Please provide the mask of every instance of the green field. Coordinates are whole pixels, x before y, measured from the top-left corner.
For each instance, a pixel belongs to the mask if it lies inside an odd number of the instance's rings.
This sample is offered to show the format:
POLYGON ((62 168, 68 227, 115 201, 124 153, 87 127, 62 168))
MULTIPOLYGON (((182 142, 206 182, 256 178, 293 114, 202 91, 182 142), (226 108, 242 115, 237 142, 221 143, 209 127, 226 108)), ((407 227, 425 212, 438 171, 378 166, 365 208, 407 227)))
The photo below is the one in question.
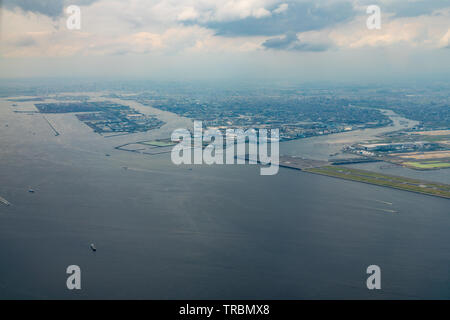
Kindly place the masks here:
POLYGON ((404 162, 403 164, 414 167, 420 169, 431 169, 448 168, 450 167, 450 163, 435 161, 428 161, 424 162, 404 162))
POLYGON ((363 170, 353 169, 341 166, 326 166, 324 167, 306 169, 303 171, 324 175, 355 181, 404 190, 414 192, 430 195, 438 196, 450 199, 450 185, 424 181, 401 177, 387 175, 363 170))

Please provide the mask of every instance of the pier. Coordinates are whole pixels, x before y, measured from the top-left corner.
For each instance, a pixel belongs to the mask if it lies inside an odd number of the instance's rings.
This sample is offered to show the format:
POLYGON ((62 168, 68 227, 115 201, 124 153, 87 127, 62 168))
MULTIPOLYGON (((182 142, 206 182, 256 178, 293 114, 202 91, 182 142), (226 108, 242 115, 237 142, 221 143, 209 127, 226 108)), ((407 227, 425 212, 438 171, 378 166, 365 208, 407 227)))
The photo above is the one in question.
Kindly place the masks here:
POLYGON ((60 135, 59 133, 50 122, 44 115, 43 117, 53 131, 54 131, 55 135, 55 136, 59 136, 60 135))

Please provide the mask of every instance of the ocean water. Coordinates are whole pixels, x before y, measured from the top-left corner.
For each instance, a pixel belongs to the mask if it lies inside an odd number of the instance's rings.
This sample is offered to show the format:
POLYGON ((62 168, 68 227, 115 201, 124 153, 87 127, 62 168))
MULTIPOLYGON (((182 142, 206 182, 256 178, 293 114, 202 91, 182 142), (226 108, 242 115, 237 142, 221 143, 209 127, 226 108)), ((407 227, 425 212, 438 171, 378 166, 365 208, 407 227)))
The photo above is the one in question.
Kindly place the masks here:
MULTIPOLYGON (((276 176, 261 176, 257 165, 174 166, 169 155, 147 156, 115 150, 114 146, 134 137, 103 138, 95 134, 72 115, 52 115, 47 117, 62 135, 55 137, 41 115, 14 114, 8 102, 0 103, 0 195, 13 204, 8 207, 0 204, 0 299, 90 298, 137 299, 349 299, 389 299, 450 298, 450 200, 311 174, 282 168, 276 176), (81 291, 69 291, 66 287, 66 267, 77 264, 81 269, 81 291), (380 265, 382 290, 368 290, 366 268, 370 265, 380 265), (97 253, 90 250, 89 243, 96 243, 97 253), (28 193, 30 187, 37 192, 28 193)), ((156 137, 164 132, 152 132, 135 140, 156 137)), ((291 148, 292 152, 307 153, 302 148, 291 148)))

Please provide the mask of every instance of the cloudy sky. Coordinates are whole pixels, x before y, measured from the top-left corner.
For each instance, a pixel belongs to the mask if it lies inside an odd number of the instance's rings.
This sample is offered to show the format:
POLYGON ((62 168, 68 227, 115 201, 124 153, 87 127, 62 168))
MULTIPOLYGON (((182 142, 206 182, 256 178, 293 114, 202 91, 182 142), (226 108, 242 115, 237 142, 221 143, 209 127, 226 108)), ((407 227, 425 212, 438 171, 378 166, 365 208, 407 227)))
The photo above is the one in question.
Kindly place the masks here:
POLYGON ((450 74, 450 0, 253 0, 0 0, 0 78, 25 77, 142 77, 158 79, 234 78, 317 80, 370 80, 423 78, 450 74), (365 24, 369 15, 365 12, 369 5, 378 5, 381 9, 381 30, 369 30, 365 24), (69 15, 65 10, 70 4, 81 7, 81 30, 70 30, 65 26, 69 15))

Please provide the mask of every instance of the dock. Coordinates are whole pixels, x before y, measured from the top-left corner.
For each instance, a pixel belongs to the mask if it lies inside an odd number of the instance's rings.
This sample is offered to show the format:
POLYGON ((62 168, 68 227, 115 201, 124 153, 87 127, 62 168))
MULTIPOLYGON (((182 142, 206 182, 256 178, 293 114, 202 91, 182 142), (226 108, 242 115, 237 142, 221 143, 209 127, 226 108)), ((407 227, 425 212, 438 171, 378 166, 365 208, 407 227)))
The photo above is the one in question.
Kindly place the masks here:
POLYGON ((59 133, 50 122, 44 115, 43 117, 53 131, 55 135, 55 136, 59 136, 60 135, 59 133))

